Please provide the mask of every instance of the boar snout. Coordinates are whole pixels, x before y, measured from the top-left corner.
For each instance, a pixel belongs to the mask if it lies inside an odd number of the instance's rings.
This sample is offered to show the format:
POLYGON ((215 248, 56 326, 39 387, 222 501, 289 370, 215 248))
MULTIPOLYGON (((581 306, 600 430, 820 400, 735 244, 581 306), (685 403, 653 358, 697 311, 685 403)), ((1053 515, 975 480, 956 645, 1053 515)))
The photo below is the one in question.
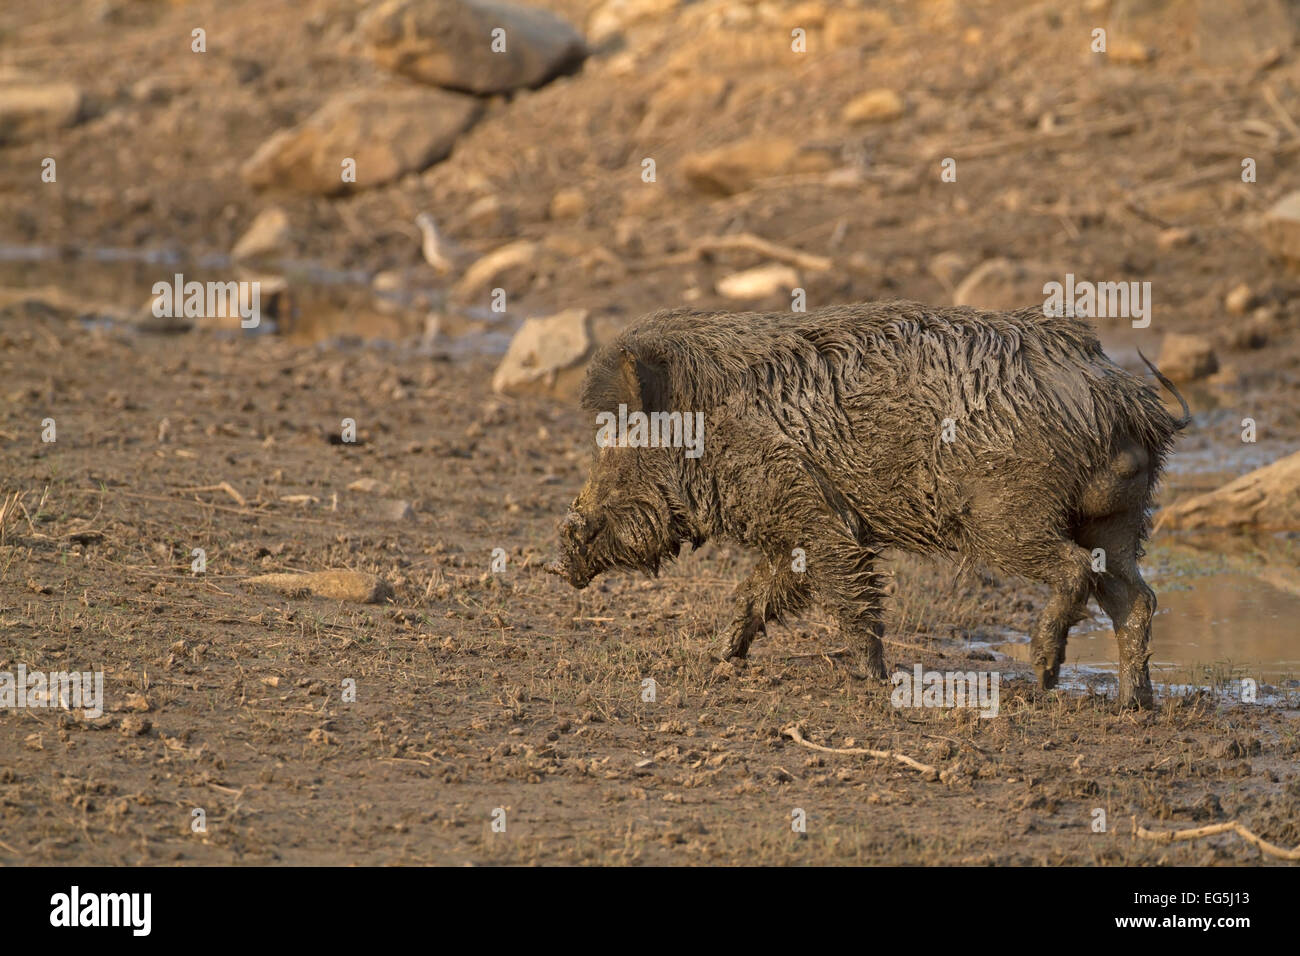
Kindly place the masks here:
POLYGON ((559 528, 561 534, 576 538, 580 537, 585 530, 587 522, 581 513, 571 509, 560 523, 559 528))
POLYGON ((563 578, 573 587, 580 590, 585 588, 590 583, 590 576, 578 571, 568 564, 564 558, 558 558, 545 565, 544 570, 548 573, 557 575, 563 578))

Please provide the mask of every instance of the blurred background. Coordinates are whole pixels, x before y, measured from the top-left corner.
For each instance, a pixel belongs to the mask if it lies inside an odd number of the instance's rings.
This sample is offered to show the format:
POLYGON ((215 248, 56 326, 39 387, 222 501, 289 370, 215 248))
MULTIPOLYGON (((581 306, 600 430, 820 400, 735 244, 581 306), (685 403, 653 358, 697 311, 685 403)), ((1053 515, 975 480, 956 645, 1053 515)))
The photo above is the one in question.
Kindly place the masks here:
POLYGON ((574 0, 501 7, 455 0, 254 2, 99 0, 58 5, 12 0, 0 12, 0 226, 5 288, 54 285, 72 309, 131 321, 160 275, 282 275, 295 298, 279 330, 302 338, 335 334, 392 338, 424 332, 429 311, 443 314, 445 330, 472 316, 508 332, 521 319, 575 308, 616 324, 658 307, 789 308, 792 285, 806 290, 808 306, 892 296, 1002 308, 1038 302, 1043 282, 1063 276, 1152 281, 1156 312, 1147 339, 1173 332, 1219 333, 1217 372, 1189 369, 1226 383, 1261 374, 1259 354, 1243 363, 1237 346, 1289 342, 1294 273, 1281 258, 1297 251, 1293 204, 1270 229, 1261 220, 1299 185, 1296 35, 1300 6, 1287 0, 1087 0, 1079 3, 574 0), (441 272, 422 257, 417 215, 427 214, 455 253, 441 272), (505 53, 488 49, 495 23, 505 31, 505 53), (491 312, 494 288, 506 291, 505 312, 491 312), (757 236, 780 250, 724 241, 757 236), (341 163, 356 160, 355 182, 342 181, 341 163), (57 182, 42 181, 46 158, 57 163, 57 182), (1255 182, 1243 183, 1241 161, 1254 160, 1255 182), (941 179, 943 160, 952 158, 955 182, 941 179), (347 303, 346 314, 330 314, 330 296, 347 303))

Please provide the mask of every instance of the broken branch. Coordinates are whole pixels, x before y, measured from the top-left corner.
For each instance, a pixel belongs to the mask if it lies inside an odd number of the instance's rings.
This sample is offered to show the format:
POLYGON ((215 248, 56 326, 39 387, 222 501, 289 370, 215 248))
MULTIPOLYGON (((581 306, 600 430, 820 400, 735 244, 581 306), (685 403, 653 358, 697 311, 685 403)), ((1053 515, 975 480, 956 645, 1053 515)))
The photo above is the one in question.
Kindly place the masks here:
POLYGON ((878 750, 863 748, 830 748, 815 744, 804 738, 797 724, 784 729, 782 733, 801 745, 820 752, 853 755, 862 755, 881 760, 893 760, 921 773, 930 781, 940 778, 937 769, 896 751, 878 750))
POLYGON ((1258 836, 1237 821, 1209 825, 1195 828, 1172 831, 1152 831, 1139 826, 1133 816, 1134 835, 1138 837, 1163 843, 1197 839, 1231 832, 1236 834, 1267 855, 1290 861, 1300 861, 1300 846, 1289 850, 1271 843, 1258 836))

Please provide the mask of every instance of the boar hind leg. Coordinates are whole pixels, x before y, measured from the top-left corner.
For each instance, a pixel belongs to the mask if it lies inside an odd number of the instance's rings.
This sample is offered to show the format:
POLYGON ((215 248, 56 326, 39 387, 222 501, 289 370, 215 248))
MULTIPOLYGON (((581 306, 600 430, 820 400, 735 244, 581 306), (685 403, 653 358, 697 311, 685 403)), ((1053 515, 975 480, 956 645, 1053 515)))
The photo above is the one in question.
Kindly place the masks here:
POLYGON ((1151 641, 1151 620, 1156 611, 1156 596, 1138 571, 1138 557, 1145 530, 1142 505, 1092 520, 1084 526, 1078 538, 1081 545, 1105 556, 1105 569, 1095 576, 1093 591, 1115 630, 1115 641, 1119 646, 1119 705, 1129 708, 1148 708, 1154 704, 1148 660, 1151 641))
POLYGON ((752 642, 758 635, 766 633, 766 623, 781 617, 784 613, 798 610, 806 606, 809 600, 809 590, 805 575, 796 572, 785 562, 776 563, 762 558, 749 576, 737 589, 733 620, 728 629, 724 657, 729 659, 746 657, 752 642))
POLYGON ((1141 518, 1136 516, 1127 520, 1114 518, 1093 531, 1091 543, 1104 549, 1108 563, 1106 571, 1097 576, 1095 592, 1099 603, 1111 619, 1118 645, 1119 663, 1119 701, 1122 707, 1150 708, 1154 701, 1148 661, 1152 619, 1156 608, 1156 596, 1141 577, 1137 564, 1137 543, 1140 537, 1141 518))
POLYGON ((1052 586, 1053 593, 1031 633, 1031 658, 1043 690, 1051 690, 1058 681, 1060 667, 1064 660, 1069 628, 1080 619, 1090 591, 1092 575, 1089 553, 1073 543, 1061 542, 1055 549, 1060 559, 1051 563, 1048 572, 1035 575, 1052 586))
POLYGON ((1139 443, 1131 440, 1122 445, 1105 470, 1096 475, 1086 491, 1082 504, 1088 518, 1076 536, 1082 546, 1105 557, 1105 570, 1098 573, 1093 587, 1099 603, 1112 621, 1118 645, 1119 663, 1119 700, 1123 707, 1151 707, 1154 700, 1148 665, 1152 618, 1156 608, 1156 596, 1141 578, 1137 561, 1147 529, 1145 514, 1154 477, 1149 452, 1139 443))
POLYGON ((1119 702, 1122 707, 1150 708, 1154 704, 1154 695, 1149 673, 1149 644, 1152 618, 1156 607, 1155 595, 1134 568, 1131 575, 1124 577, 1108 575, 1098 585, 1098 601, 1112 620, 1116 635, 1120 662, 1119 685, 1119 702))

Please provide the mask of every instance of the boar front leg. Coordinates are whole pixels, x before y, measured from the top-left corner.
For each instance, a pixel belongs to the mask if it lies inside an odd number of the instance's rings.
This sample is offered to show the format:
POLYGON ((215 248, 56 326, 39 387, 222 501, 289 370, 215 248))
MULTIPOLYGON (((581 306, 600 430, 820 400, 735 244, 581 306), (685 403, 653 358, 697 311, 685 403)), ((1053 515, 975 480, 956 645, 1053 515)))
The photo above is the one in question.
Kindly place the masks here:
POLYGON ((736 591, 734 616, 727 632, 725 659, 745 658, 755 637, 766 632, 766 624, 789 611, 794 611, 806 606, 809 600, 809 588, 804 574, 795 572, 788 563, 762 559, 736 591))
POLYGON ((854 540, 828 542, 820 548, 809 550, 809 571, 815 575, 814 586, 822 603, 835 617, 845 638, 856 650, 861 664, 868 676, 882 680, 888 677, 883 653, 882 578, 875 570, 876 552, 854 540))

